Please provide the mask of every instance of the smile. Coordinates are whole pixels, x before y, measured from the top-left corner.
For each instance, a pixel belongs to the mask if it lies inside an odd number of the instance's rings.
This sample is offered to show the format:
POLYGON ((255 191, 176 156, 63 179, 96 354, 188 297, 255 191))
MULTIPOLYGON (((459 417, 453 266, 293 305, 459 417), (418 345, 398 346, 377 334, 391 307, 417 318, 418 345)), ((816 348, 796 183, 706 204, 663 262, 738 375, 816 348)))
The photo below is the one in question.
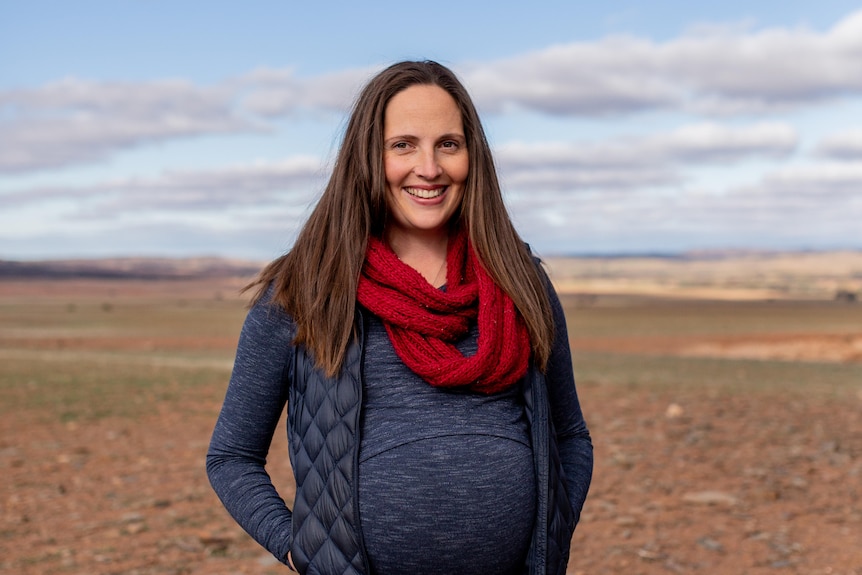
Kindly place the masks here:
POLYGON ((407 187, 403 188, 408 194, 421 199, 431 199, 439 197, 447 190, 448 186, 442 186, 432 189, 424 189, 412 187, 407 187))

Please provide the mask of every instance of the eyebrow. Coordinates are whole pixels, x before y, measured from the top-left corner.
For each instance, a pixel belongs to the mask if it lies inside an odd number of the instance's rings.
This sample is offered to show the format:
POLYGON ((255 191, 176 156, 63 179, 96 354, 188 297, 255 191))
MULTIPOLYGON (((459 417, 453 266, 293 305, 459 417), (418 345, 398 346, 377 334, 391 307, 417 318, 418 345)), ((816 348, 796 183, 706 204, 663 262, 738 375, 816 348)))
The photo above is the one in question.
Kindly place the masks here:
MULTIPOLYGON (((394 140, 416 140, 420 139, 417 136, 409 134, 404 134, 402 135, 397 135, 389 137, 384 139, 384 142, 388 142, 394 140)), ((447 133, 441 135, 437 140, 457 139, 466 140, 465 134, 461 133, 447 133)))

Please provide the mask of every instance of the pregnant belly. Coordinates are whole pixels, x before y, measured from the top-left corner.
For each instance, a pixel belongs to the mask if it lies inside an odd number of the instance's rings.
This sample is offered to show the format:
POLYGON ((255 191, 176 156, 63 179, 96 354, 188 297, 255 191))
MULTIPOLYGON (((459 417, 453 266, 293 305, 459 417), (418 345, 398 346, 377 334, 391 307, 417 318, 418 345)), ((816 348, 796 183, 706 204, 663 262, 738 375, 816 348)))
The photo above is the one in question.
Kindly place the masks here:
POLYGON ((531 447, 512 439, 488 435, 449 435, 418 440, 387 450, 359 463, 360 518, 365 545, 373 572, 384 575, 391 573, 432 574, 514 574, 522 571, 533 529, 536 493, 531 447))

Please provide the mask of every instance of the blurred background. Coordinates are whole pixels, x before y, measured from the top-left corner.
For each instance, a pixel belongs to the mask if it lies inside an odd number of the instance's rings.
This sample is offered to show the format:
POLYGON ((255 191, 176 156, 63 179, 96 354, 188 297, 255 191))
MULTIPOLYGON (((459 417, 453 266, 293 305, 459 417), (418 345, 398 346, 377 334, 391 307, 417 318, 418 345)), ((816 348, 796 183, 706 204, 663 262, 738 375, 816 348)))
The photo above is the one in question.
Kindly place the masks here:
POLYGON ((461 2, 455 5, 322 2, 132 1, 83 0, 76 3, 0 1, 0 259, 145 255, 216 255, 267 260, 284 251, 322 185, 352 99, 365 80, 383 66, 402 59, 435 59, 455 69, 476 99, 499 163, 508 204, 525 239, 543 254, 669 253, 732 248, 781 250, 859 248, 862 193, 862 4, 846 0, 695 3, 672 0, 587 2, 461 2))

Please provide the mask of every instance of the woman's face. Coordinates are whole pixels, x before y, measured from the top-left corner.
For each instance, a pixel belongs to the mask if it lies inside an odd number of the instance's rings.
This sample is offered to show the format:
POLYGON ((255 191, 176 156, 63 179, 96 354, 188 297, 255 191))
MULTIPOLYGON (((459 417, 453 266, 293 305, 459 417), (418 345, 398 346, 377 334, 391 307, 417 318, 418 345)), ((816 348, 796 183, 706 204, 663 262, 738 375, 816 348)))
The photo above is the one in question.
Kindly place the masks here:
POLYGON ((413 85, 393 96, 385 109, 384 134, 384 164, 387 187, 387 199, 390 215, 387 232, 390 241, 401 239, 427 237, 448 233, 447 224, 460 205, 469 168, 469 159, 460 111, 455 101, 445 90, 435 85, 413 85))

